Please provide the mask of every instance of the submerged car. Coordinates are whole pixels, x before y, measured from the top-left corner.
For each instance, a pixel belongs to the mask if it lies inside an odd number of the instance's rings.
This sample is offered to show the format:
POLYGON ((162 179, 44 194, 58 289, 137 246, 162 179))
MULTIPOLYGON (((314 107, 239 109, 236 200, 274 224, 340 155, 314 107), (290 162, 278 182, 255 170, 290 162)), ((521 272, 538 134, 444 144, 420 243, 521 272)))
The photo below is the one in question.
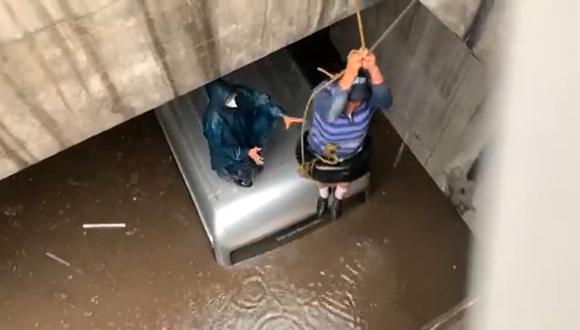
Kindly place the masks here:
MULTIPOLYGON (((160 107, 156 113, 194 203, 214 252, 217 262, 222 265, 229 265, 253 256, 289 241, 328 221, 315 217, 318 192, 315 182, 297 175, 297 163, 294 150, 300 135, 300 127, 294 127, 289 130, 272 129, 263 151, 265 162, 264 170, 257 176, 252 188, 242 188, 220 178, 211 168, 209 149, 202 130, 202 117, 207 106, 208 98, 203 88, 199 88, 160 107)), ((307 81, 286 51, 282 50, 226 76, 225 80, 254 88, 270 95, 289 115, 301 117, 311 89, 307 81)), ((369 174, 352 183, 349 196, 368 191, 369 174)))

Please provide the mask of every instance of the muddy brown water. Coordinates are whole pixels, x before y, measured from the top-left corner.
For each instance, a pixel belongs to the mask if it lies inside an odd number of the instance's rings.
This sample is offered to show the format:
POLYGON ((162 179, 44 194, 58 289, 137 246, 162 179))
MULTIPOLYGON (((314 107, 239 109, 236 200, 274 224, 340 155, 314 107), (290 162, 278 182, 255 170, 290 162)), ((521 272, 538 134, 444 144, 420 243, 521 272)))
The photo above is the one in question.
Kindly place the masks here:
POLYGON ((215 263, 197 215, 154 116, 149 113, 102 134, 5 180, 0 183, 0 329, 402 329, 416 329, 462 300, 465 294, 469 234, 464 224, 415 159, 406 150, 397 169, 391 167, 401 140, 383 120, 374 123, 375 153, 373 168, 374 193, 368 203, 349 207, 342 221, 329 224, 291 243, 232 267, 223 268, 215 263), (125 222, 128 228, 85 231, 80 227, 87 222, 125 222), (47 252, 67 261, 68 266, 47 257, 47 252))

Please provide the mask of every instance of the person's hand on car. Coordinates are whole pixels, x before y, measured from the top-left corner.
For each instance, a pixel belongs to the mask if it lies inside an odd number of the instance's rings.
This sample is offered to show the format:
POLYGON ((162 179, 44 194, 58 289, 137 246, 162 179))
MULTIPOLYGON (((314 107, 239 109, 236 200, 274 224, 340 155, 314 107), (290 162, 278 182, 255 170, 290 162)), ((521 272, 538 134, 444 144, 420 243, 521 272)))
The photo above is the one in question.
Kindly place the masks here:
POLYGON ((256 164, 256 165, 260 165, 260 166, 264 164, 264 160, 262 156, 261 157, 260 152, 262 149, 263 148, 255 147, 251 149, 250 149, 248 153, 249 158, 253 160, 256 164))

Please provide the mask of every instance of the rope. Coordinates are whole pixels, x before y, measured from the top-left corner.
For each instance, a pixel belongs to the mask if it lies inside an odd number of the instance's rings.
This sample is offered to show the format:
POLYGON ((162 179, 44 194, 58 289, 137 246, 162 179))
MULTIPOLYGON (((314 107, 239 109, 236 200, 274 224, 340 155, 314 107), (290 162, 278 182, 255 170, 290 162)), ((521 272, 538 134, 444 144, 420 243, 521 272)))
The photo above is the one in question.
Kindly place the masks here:
POLYGON ((371 50, 372 51, 390 34, 393 29, 402 19, 410 10, 412 8, 417 4, 419 0, 412 0, 405 8, 397 17, 387 28, 380 37, 376 40, 374 44, 372 45, 371 50))
POLYGON ((366 48, 366 44, 363 27, 361 14, 360 11, 360 0, 354 0, 354 4, 356 12, 357 22, 359 35, 361 43, 361 48, 364 49, 366 48))
MULTIPOLYGON (((300 142, 301 146, 301 163, 298 169, 298 173, 302 176, 308 178, 310 177, 316 161, 321 161, 327 164, 334 165, 341 161, 335 156, 331 159, 326 159, 315 154, 317 158, 310 162, 305 162, 304 133, 305 125, 303 124, 301 128, 300 142)), ((372 51, 389 35, 402 19, 410 10, 413 6, 417 4, 418 0, 412 0, 406 7, 387 28, 369 49, 372 51)), ((308 112, 315 96, 331 84, 335 82, 344 74, 345 70, 343 70, 336 74, 325 83, 314 89, 311 94, 306 103, 303 116, 303 121, 307 121, 308 112)), ((355 0, 355 4, 359 35, 361 40, 361 49, 365 47, 365 39, 360 11, 359 0, 355 0)), ((322 69, 318 68, 318 70, 328 75, 331 74, 322 69)))
POLYGON ((333 78, 334 76, 334 75, 322 68, 318 67, 317 66, 317 70, 322 73, 329 77, 329 78, 333 78))

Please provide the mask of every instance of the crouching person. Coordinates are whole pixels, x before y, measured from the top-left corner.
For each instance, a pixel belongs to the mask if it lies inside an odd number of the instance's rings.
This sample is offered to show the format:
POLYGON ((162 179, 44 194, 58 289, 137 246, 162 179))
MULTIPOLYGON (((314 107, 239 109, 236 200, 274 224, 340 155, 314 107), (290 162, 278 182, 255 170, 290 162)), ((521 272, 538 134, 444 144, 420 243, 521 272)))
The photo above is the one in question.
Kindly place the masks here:
POLYGON ((242 187, 251 187, 256 173, 262 169, 264 162, 261 152, 269 132, 274 123, 278 120, 282 120, 287 130, 293 123, 301 123, 302 119, 285 115, 280 107, 273 103, 268 95, 240 85, 231 85, 220 79, 207 85, 206 89, 209 99, 209 104, 203 117, 203 133, 209 145, 212 169, 216 171, 219 176, 242 187))

